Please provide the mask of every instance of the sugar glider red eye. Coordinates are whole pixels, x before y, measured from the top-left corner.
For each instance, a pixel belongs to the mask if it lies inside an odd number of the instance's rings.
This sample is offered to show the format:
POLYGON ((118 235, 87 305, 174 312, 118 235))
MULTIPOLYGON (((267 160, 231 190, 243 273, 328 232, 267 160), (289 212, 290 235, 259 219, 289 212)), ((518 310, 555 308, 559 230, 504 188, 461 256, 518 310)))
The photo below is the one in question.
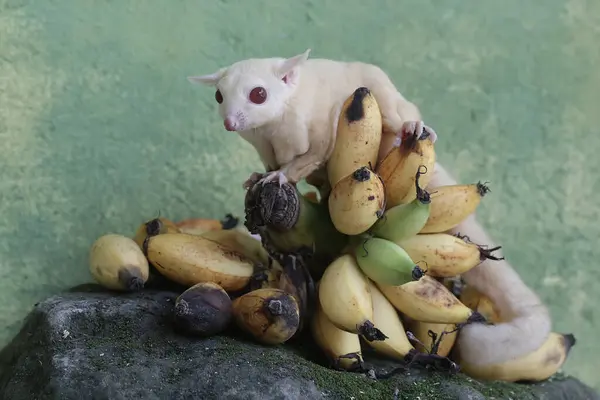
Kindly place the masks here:
POLYGON ((252 103, 257 104, 262 104, 266 101, 267 97, 267 92, 265 88, 263 87, 255 87, 250 91, 249 95, 249 99, 252 103))

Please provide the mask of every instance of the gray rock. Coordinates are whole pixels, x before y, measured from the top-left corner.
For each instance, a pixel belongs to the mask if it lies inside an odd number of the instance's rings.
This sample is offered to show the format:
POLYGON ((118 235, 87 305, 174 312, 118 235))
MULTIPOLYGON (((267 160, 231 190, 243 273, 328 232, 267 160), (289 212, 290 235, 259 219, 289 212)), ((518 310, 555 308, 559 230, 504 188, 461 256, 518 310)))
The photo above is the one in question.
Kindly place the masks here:
MULTIPOLYGON (((186 337, 175 332, 170 317, 177 292, 148 290, 135 294, 118 294, 106 292, 94 285, 86 285, 39 303, 28 317, 21 331, 0 354, 0 398, 8 400, 81 399, 203 399, 262 399, 437 399, 600 399, 592 390, 574 378, 559 376, 547 382, 533 385, 500 383, 483 384, 459 374, 453 376, 421 369, 414 369, 383 380, 374 380, 364 374, 335 371, 327 367, 321 353, 307 337, 301 337, 283 346, 271 347, 260 346, 241 333, 233 330, 225 335, 204 339, 186 337)), ((392 361, 372 359, 377 370, 391 370, 392 361)))

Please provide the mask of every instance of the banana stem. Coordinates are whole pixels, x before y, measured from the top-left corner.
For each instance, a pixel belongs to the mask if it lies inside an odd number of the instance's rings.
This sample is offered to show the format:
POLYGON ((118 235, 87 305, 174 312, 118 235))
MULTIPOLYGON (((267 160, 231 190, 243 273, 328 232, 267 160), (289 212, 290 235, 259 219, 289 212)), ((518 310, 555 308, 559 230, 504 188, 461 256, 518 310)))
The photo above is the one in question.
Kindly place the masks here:
POLYGON ((225 215, 225 217, 221 221, 222 229, 227 230, 235 228, 239 223, 239 218, 238 218, 234 216, 230 213, 229 213, 225 215))
POLYGON ((144 281, 138 268, 130 266, 123 268, 118 271, 118 279, 125 287, 129 291, 135 292, 143 289, 145 285, 144 281))
POLYGON ((467 235, 461 235, 460 233, 456 233, 454 236, 466 242, 474 245, 478 247, 480 254, 480 261, 484 262, 484 260, 488 259, 496 261, 500 261, 506 259, 503 257, 498 257, 491 254, 495 251, 500 250, 503 246, 497 246, 492 248, 488 248, 484 245, 480 245, 471 241, 467 235))
POLYGON ((374 326, 374 324, 370 321, 365 321, 359 328, 359 334, 365 339, 370 342, 375 341, 383 341, 389 338, 384 333, 374 326))
POLYGON ((429 192, 419 185, 420 176, 427 173, 427 165, 420 165, 415 175, 415 183, 416 197, 408 203, 402 203, 390 208, 385 211, 374 225, 369 230, 371 234, 396 242, 405 238, 417 234, 425 225, 429 216, 431 205, 431 197, 429 192))
POLYGON ((283 314, 283 306, 280 300, 272 299, 267 302, 267 308, 272 315, 275 316, 279 316, 283 314))
POLYGON ((337 231, 331 221, 326 205, 313 203, 302 196, 294 185, 287 183, 270 182, 254 184, 247 192, 245 202, 245 212, 246 216, 245 225, 251 233, 258 233, 279 253, 300 253, 308 251, 312 255, 330 258, 336 257, 347 243, 347 236, 337 231))
POLYGON ((422 175, 427 173, 427 166, 423 165, 420 165, 415 176, 416 200, 425 205, 431 203, 430 194, 425 189, 420 187, 419 180, 422 175), (424 168, 424 172, 420 172, 422 168, 424 168))
POLYGON ((477 190, 480 196, 483 197, 488 193, 492 190, 488 187, 487 182, 481 183, 482 182, 478 182, 477 185, 477 190))
POLYGON ((368 168, 363 166, 353 172, 353 179, 354 179, 359 182, 364 182, 370 179, 371 172, 368 168))

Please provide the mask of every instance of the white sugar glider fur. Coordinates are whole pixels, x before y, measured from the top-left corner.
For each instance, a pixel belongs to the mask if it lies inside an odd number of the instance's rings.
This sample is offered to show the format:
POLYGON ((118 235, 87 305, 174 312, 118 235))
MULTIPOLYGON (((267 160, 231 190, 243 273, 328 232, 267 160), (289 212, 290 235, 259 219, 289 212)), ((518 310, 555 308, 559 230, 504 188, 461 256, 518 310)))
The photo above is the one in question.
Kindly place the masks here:
MULTIPOLYGON (((398 134, 409 122, 422 124, 420 110, 400 94, 385 72, 376 66, 359 62, 341 62, 324 59, 308 59, 308 51, 290 58, 267 58, 242 60, 208 75, 189 77, 190 81, 215 87, 222 92, 224 102, 218 106, 221 118, 236 117, 238 134, 255 147, 267 171, 278 171, 294 183, 306 177, 326 163, 335 142, 335 133, 341 105, 356 88, 366 86, 373 94, 380 107, 386 132, 382 139, 379 159, 390 150, 398 134), (252 104, 247 100, 249 92, 256 86, 265 86, 268 90, 267 101, 261 105, 252 104)), ((465 326, 459 335, 457 348, 460 358, 474 364, 498 363, 532 351, 541 345, 550 333, 551 321, 548 311, 536 294, 525 284, 507 261, 484 260, 481 264, 464 274, 465 281, 491 298, 498 308, 502 317, 511 321, 494 325, 472 324, 465 326)), ((453 230, 467 236, 476 243, 494 246, 491 239, 473 215, 453 230)), ((437 162, 429 188, 457 183, 454 178, 437 162)))
MULTIPOLYGON (((488 296, 497 307, 504 322, 496 325, 471 324, 463 327, 457 339, 457 348, 460 358, 475 365, 499 363, 531 352, 540 347, 549 335, 552 328, 551 317, 547 308, 540 299, 522 280, 507 260, 485 260, 480 264, 462 275, 465 282, 488 296)), ((475 213, 449 232, 468 236, 469 240, 492 247, 496 245, 477 220, 475 213)), ((432 180, 428 186, 428 191, 432 192, 435 187, 458 184, 455 178, 440 164, 436 163, 432 180)))
MULTIPOLYGON (((398 133, 404 122, 420 120, 418 108, 402 96, 388 77, 379 67, 361 62, 339 62, 326 59, 308 59, 310 50, 290 58, 267 58, 242 60, 208 75, 188 77, 189 81, 217 87, 225 100, 218 106, 220 117, 235 120, 237 133, 255 147, 267 171, 281 171, 290 182, 297 182, 321 167, 329 157, 333 149, 338 118, 342 104, 358 87, 365 86, 371 90, 381 110, 384 124, 398 133), (266 102, 259 105, 251 103, 248 99, 249 92, 256 86, 266 87, 268 93, 266 102)), ((385 134, 384 143, 392 144, 395 138, 394 134, 385 134)))

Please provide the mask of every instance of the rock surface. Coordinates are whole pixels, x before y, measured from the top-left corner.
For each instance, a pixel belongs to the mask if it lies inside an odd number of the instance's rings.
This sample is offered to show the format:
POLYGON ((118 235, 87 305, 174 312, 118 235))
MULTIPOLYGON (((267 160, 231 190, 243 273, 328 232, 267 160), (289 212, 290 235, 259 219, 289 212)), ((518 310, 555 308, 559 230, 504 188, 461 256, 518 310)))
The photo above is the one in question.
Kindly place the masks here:
MULTIPOLYGON (((85 285, 39 303, 28 317, 21 331, 0 354, 0 398, 13 400, 72 399, 261 399, 446 399, 600 399, 592 390, 573 378, 560 376, 542 384, 483 384, 460 375, 450 376, 418 369, 383 380, 374 380, 363 374, 334 371, 326 367, 319 351, 310 340, 300 340, 277 347, 261 347, 234 330, 224 335, 203 339, 185 337, 174 332, 170 319, 172 307, 178 292, 148 290, 135 294, 118 294, 106 292, 94 285, 85 285)), ((377 371, 388 371, 394 363, 375 359, 373 365, 377 371)))

